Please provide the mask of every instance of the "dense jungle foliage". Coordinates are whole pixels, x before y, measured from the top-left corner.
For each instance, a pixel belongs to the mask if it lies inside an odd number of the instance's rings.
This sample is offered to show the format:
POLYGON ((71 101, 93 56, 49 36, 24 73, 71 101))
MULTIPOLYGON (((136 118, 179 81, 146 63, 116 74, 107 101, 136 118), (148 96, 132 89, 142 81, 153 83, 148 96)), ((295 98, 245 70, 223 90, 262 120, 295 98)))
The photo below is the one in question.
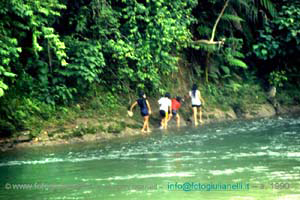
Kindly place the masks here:
POLYGON ((1 134, 10 134, 17 130, 30 129, 31 116, 37 116, 43 120, 47 120, 56 112, 64 112, 67 107, 89 98, 99 96, 104 107, 116 105, 118 96, 134 94, 141 88, 150 94, 163 94, 166 90, 165 81, 172 79, 171 74, 176 73, 180 67, 191 72, 192 76, 185 79, 203 83, 206 95, 226 95, 224 91, 238 94, 245 91, 248 86, 257 84, 262 88, 273 86, 289 92, 282 97, 292 103, 299 102, 299 94, 300 76, 299 72, 300 58, 300 2, 283 0, 141 0, 1 0, 0 5, 0 110, 1 114, 0 125, 1 134))

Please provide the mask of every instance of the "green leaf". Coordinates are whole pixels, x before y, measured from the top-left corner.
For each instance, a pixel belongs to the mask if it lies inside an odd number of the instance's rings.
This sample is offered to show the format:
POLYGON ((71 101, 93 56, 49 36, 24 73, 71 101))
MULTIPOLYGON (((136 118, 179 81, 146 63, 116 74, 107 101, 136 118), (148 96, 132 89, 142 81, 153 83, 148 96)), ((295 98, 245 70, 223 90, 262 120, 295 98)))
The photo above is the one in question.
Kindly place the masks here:
POLYGON ((240 67, 246 69, 248 68, 247 64, 241 60, 233 58, 230 58, 228 61, 231 66, 235 66, 240 67))
POLYGON ((4 82, 0 80, 0 88, 4 89, 5 90, 9 89, 8 88, 8 86, 4 83, 2 83, 4 82))
POLYGON ((232 21, 241 22, 245 20, 240 17, 236 15, 228 14, 225 13, 222 17, 223 21, 224 20, 232 21))
POLYGON ((16 75, 16 74, 9 72, 4 72, 3 75, 9 77, 15 77, 16 75))
POLYGON ((227 66, 223 66, 222 64, 221 68, 225 73, 226 74, 230 74, 230 70, 227 66))
POLYGON ((265 56, 269 53, 268 52, 266 49, 262 49, 261 52, 262 55, 265 56))

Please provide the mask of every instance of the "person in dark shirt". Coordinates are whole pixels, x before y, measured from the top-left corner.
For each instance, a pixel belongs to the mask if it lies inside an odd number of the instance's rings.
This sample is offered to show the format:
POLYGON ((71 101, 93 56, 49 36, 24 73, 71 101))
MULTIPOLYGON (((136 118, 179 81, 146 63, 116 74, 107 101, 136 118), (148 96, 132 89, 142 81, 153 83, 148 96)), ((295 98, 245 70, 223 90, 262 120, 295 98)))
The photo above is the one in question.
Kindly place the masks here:
POLYGON ((144 132, 150 132, 149 123, 149 115, 152 113, 150 104, 146 98, 146 96, 144 92, 142 90, 139 94, 139 99, 138 99, 131 105, 129 113, 132 115, 132 111, 133 109, 137 104, 140 108, 141 114, 144 119, 143 129, 142 127, 141 131, 144 132))

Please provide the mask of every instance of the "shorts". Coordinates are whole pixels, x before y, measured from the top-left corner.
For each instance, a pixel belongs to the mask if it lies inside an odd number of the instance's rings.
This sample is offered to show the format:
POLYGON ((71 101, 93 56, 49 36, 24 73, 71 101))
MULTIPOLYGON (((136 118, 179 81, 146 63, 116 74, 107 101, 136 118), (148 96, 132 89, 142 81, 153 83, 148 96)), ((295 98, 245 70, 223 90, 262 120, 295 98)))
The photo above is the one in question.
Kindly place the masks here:
POLYGON ((196 107, 199 108, 203 105, 199 104, 201 105, 192 105, 192 107, 196 107))
POLYGON ((177 110, 172 110, 172 115, 175 117, 177 114, 177 110))
POLYGON ((160 114, 162 118, 166 118, 164 117, 168 118, 168 112, 163 111, 165 110, 160 110, 160 114))
POLYGON ((144 117, 149 115, 149 113, 147 109, 143 109, 142 111, 141 109, 141 115, 144 117))

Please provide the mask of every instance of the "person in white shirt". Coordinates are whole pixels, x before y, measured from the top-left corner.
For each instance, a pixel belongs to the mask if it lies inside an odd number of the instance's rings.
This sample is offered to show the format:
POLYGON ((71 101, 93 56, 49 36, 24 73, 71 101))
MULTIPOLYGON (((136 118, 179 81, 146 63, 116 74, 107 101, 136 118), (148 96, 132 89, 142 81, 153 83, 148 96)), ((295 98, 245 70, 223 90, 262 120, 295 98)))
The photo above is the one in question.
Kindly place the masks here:
POLYGON ((167 94, 166 92, 165 97, 160 98, 158 101, 158 102, 160 106, 160 114, 162 118, 161 123, 161 129, 167 129, 167 125, 169 117, 168 115, 172 116, 172 112, 170 111, 172 111, 171 96, 168 92, 167 94))
POLYGON ((191 98, 192 107, 193 111, 193 114, 195 126, 199 125, 198 124, 197 117, 198 112, 199 114, 199 121, 201 125, 203 123, 202 118, 202 103, 204 106, 204 100, 201 96, 201 94, 199 90, 197 89, 197 85, 195 84, 193 84, 192 89, 189 93, 189 95, 191 98))

